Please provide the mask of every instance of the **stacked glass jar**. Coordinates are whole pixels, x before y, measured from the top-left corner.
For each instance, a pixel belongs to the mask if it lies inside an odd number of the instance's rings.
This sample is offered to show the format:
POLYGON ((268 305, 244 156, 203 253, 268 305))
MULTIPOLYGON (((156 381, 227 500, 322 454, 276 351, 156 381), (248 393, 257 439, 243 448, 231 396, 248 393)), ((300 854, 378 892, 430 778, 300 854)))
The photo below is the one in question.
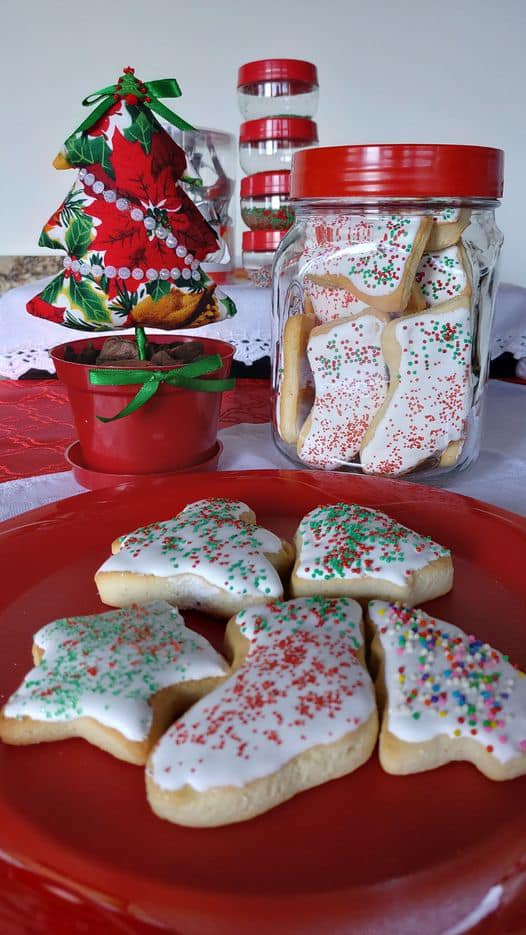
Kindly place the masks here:
POLYGON ((318 104, 318 83, 316 67, 311 63, 289 59, 265 59, 240 66, 238 77, 238 103, 245 121, 240 127, 239 152, 241 167, 247 175, 241 182, 241 215, 249 230, 244 232, 242 240, 243 264, 255 285, 270 285, 271 268, 274 252, 295 218, 289 203, 290 193, 290 171, 294 152, 305 147, 316 146, 318 139, 316 123, 312 120, 318 104))
POLYGON ((493 217, 503 189, 503 152, 485 147, 423 144, 324 147, 300 152, 294 158, 290 185, 296 220, 273 264, 273 419, 275 439, 279 449, 300 465, 324 470, 347 470, 386 477, 442 473, 470 465, 478 454, 484 384, 488 373, 491 326, 502 237, 493 217))

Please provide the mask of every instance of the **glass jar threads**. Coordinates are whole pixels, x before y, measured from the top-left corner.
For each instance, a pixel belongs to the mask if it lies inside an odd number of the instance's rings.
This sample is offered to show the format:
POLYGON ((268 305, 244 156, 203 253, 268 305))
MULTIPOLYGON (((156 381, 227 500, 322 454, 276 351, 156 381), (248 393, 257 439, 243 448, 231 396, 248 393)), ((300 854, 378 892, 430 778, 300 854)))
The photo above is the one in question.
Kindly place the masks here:
POLYGON ((312 118, 316 111, 318 103, 318 80, 316 67, 308 62, 291 59, 265 59, 245 64, 240 67, 238 74, 238 101, 240 110, 245 120, 249 120, 265 116, 282 115, 291 115, 312 118))
POLYGON ((250 230, 289 230, 294 220, 294 213, 290 203, 290 173, 286 171, 256 173, 241 180, 241 215, 244 222, 250 230))
POLYGON ((493 218, 503 187, 503 151, 481 147, 416 144, 336 147, 300 151, 294 158, 290 192, 297 219, 275 259, 273 281, 273 417, 276 445, 296 463, 319 469, 348 470, 389 477, 425 472, 440 473, 469 465, 478 455, 483 391, 488 371, 490 334, 497 279, 496 271, 502 238, 493 218))

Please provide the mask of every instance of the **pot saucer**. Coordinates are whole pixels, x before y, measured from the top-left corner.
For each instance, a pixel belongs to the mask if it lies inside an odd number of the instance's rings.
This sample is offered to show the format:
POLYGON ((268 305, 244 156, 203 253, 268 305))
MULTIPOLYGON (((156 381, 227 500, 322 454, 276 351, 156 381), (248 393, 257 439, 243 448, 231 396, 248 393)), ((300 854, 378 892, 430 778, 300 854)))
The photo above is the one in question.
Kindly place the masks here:
POLYGON ((208 458, 196 464, 187 466, 171 472, 146 474, 118 474, 95 470, 88 467, 85 463, 79 441, 76 441, 69 445, 65 452, 65 458, 72 470, 73 475, 78 484, 90 490, 94 490, 136 481, 143 479, 154 480, 171 477, 192 472, 216 471, 223 449, 223 444, 218 440, 208 458))

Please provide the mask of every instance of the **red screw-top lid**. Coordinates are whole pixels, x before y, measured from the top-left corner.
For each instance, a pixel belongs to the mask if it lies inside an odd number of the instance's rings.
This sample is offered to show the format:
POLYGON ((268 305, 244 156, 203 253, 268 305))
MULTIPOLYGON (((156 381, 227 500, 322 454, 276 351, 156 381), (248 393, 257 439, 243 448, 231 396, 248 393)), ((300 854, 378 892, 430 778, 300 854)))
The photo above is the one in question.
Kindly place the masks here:
POLYGON ((255 142, 263 140, 276 139, 303 140, 307 142, 318 142, 317 125, 314 121, 306 118, 281 116, 255 119, 242 123, 240 129, 240 142, 255 142))
POLYGON ((242 235, 242 250, 245 252, 266 252, 275 251, 281 241, 288 231, 266 231, 259 230, 255 231, 244 231, 242 235))
POLYGON ((294 152, 291 177, 291 198, 298 199, 353 197, 424 198, 501 198, 503 189, 504 151, 495 148, 461 145, 415 144, 372 144, 364 145, 315 148, 294 152))
POLYGON ((241 180, 240 193, 242 198, 257 196, 280 194, 285 195, 289 195, 290 191, 290 171, 286 170, 281 171, 267 172, 262 172, 247 176, 241 180))
POLYGON ((306 61, 291 59, 265 59, 244 64, 239 68, 237 87, 261 81, 296 80, 318 86, 317 70, 315 65, 306 61))

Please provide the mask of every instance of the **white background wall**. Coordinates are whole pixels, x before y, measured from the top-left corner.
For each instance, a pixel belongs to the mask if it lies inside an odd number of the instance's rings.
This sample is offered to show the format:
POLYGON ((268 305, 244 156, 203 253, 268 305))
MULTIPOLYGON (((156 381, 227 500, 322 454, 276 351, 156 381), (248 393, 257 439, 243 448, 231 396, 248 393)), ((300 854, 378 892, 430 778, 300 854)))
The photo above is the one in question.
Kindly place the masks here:
POLYGON ((59 204, 71 182, 67 174, 53 170, 50 163, 65 138, 87 114, 79 102, 89 92, 114 81, 124 65, 133 64, 142 79, 176 76, 185 95, 173 106, 191 122, 237 132, 240 121, 235 94, 237 67, 243 62, 270 56, 306 58, 318 64, 321 90, 318 124, 322 144, 425 141, 490 145, 506 150, 505 198, 497 217, 506 237, 501 278, 526 285, 524 235, 526 212, 526 0, 320 0, 219 0, 189 3, 176 0, 47 0, 9 0, 2 10, 1 99, 1 197, 0 254, 39 253, 36 243, 42 224, 59 204))

